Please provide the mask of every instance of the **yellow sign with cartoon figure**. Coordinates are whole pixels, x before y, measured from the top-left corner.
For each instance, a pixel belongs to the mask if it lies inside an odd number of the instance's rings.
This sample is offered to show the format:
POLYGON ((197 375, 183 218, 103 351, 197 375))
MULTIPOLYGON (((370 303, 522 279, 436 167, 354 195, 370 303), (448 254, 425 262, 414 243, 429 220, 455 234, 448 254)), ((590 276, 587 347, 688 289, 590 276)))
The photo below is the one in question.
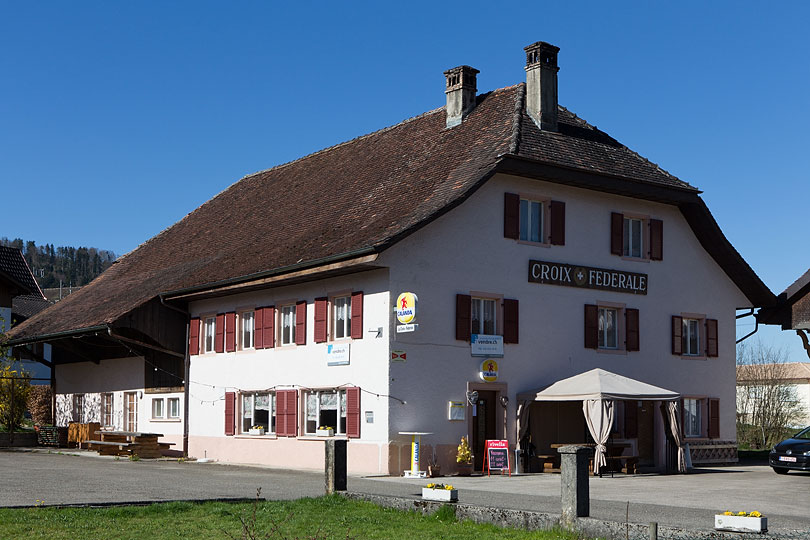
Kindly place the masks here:
POLYGON ((416 305, 418 300, 416 295, 411 292, 403 292, 398 297, 396 303, 396 317, 399 322, 404 325, 412 323, 414 321, 416 314, 416 305))
POLYGON ((479 375, 481 379, 486 382, 493 382, 497 381, 498 375, 498 364, 496 360, 490 359, 486 359, 481 363, 479 375))

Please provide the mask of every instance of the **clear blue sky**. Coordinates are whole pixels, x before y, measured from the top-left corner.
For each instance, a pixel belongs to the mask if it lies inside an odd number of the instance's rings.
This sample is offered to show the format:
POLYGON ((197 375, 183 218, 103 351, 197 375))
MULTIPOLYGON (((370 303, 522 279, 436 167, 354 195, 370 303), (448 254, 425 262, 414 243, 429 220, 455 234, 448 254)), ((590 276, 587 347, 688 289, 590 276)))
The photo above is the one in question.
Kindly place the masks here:
MULTIPOLYGON (((400 121, 444 104, 444 70, 465 63, 480 69, 478 88, 482 92, 523 81, 524 46, 540 39, 560 46, 559 102, 668 171, 702 189, 708 206, 731 242, 772 290, 778 294, 810 267, 806 236, 810 143, 810 49, 807 42, 810 2, 406 2, 385 6, 380 2, 299 2, 290 7, 279 2, 0 2, 0 194, 4 217, 0 235, 58 245, 93 246, 124 254, 175 222, 243 176, 400 121)), ((764 339, 789 346, 791 360, 806 360, 796 337, 761 330, 764 339)))

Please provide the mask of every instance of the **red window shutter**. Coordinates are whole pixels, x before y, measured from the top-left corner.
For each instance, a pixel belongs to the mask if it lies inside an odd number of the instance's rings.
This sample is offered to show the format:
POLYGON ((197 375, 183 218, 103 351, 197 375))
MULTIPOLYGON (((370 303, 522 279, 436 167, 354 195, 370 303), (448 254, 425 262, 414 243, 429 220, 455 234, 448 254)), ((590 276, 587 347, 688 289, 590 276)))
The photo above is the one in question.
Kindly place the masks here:
POLYGON ((718 321, 715 319, 706 319, 706 333, 707 337, 706 354, 709 357, 718 357, 718 321))
POLYGON ((623 252, 624 216, 620 213, 613 212, 611 215, 611 225, 610 238, 611 252, 612 254, 621 256, 623 252))
POLYGON ((200 318, 191 318, 190 322, 189 331, 189 355, 198 355, 199 353, 200 343, 199 338, 201 321, 200 318))
POLYGON ((626 351, 640 351, 639 319, 639 309, 625 309, 626 327, 626 351))
POLYGON ((306 301, 300 301, 296 303, 295 316, 295 341, 296 345, 306 345, 306 310, 307 306, 306 301))
POLYGON ((361 409, 360 404, 360 397, 361 389, 358 387, 351 387, 346 389, 347 395, 347 404, 346 421, 347 437, 352 438, 360 438, 361 409))
POLYGON ((225 314, 217 314, 215 322, 215 352, 220 353, 224 352, 224 338, 225 314))
POLYGON ((655 219, 649 219, 650 241, 650 260, 663 260, 663 221, 655 219))
POLYGON ((682 336, 683 332, 683 320, 681 316, 672 316, 672 354, 677 355, 683 355, 683 350, 682 336))
POLYGON ((316 298, 314 302, 314 343, 321 343, 327 341, 328 304, 328 299, 324 297, 316 298))
POLYGON ((263 337, 262 339, 264 348, 273 348, 275 343, 275 325, 276 311, 274 306, 273 306, 263 308, 263 325, 261 330, 263 337))
POLYGON ((264 348, 263 341, 263 320, 264 308, 256 308, 254 311, 254 349, 260 349, 264 348))
POLYGON ((520 230, 520 199, 519 195, 510 193, 504 193, 504 238, 519 239, 520 230))
POLYGON ((236 312, 229 312, 225 314, 225 352, 234 352, 236 348, 236 312))
POLYGON ((634 400, 629 401, 624 401, 624 437, 628 439, 638 437, 638 402, 634 400))
POLYGON ((282 390, 276 391, 276 436, 286 436, 286 391, 282 390))
POLYGON ((565 245, 565 203, 560 201, 550 201, 550 243, 553 245, 565 245))
POLYGON ((285 411, 284 415, 285 419, 285 430, 284 435, 290 437, 297 437, 297 414, 298 394, 298 390, 289 390, 284 392, 285 407, 285 411))
POLYGON ((585 321, 584 328, 584 344, 585 348, 596 349, 598 348, 598 305, 585 305, 584 307, 584 317, 585 321))
POLYGON ((709 399, 709 412, 708 433, 708 437, 714 439, 718 439, 720 435, 719 418, 719 399, 709 399))
POLYGON ((471 295, 456 294, 456 340, 470 341, 471 333, 471 295))
POLYGON ((363 291, 353 292, 351 296, 351 339, 362 339, 363 335, 363 291))
POLYGON ((515 299, 504 299, 504 314, 503 339, 504 343, 519 343, 519 302, 515 299))
POLYGON ((236 404, 236 392, 225 392, 225 436, 231 436, 235 434, 236 404))

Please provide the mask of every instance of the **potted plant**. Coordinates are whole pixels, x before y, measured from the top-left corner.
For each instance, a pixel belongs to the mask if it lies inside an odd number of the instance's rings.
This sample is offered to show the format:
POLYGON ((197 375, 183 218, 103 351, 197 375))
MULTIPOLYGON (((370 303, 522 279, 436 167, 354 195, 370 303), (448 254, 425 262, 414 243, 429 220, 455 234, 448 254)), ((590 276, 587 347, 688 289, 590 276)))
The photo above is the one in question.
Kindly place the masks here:
POLYGON ((458 472, 458 476, 468 476, 472 473, 473 465, 472 460, 473 458, 467 436, 461 438, 460 444, 457 448, 457 457, 456 457, 458 472))
POLYGON ((329 437, 334 436, 334 428, 329 426, 319 426, 316 431, 316 435, 320 437, 329 437))
POLYGON ((422 488, 422 498, 425 500, 429 500, 445 502, 458 502, 458 490, 451 485, 447 484, 448 485, 442 484, 430 483, 422 488))
POLYGON ((249 430, 249 434, 252 435, 256 435, 261 436, 265 434, 265 430, 264 426, 260 425, 253 425, 249 430))
POLYGON ((748 513, 741 511, 736 513, 727 511, 722 514, 715 515, 715 529, 719 530, 737 532, 753 532, 760 533, 767 532, 767 518, 757 511, 753 511, 748 513))

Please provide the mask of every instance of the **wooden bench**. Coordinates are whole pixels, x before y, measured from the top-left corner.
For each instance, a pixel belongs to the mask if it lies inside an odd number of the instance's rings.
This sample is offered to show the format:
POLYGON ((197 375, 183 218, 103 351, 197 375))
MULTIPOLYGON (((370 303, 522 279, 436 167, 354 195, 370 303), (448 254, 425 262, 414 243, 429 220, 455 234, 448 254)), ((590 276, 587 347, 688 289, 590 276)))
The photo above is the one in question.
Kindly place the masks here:
POLYGON ((540 462, 541 466, 541 472, 550 472, 555 469, 555 463, 560 454, 555 455, 535 455, 534 457, 540 462))
POLYGON ((639 456, 635 455, 617 455, 615 456, 605 456, 607 461, 606 471, 623 472, 627 474, 636 474, 638 471, 638 466, 639 456))
POLYGON ((134 446, 134 443, 91 440, 86 440, 81 442, 86 445, 91 450, 98 451, 100 455, 129 455, 129 447, 134 446))

